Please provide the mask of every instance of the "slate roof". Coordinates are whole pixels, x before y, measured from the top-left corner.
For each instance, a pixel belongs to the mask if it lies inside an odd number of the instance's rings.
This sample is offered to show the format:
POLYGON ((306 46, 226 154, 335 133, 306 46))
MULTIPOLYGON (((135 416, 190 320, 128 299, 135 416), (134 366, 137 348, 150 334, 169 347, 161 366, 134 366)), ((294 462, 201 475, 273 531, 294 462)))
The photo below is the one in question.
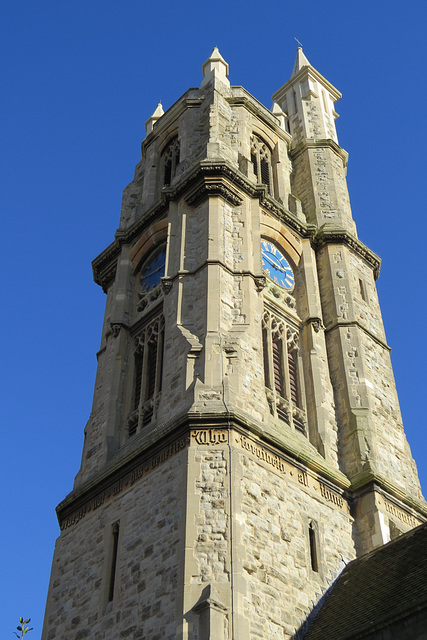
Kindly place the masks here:
POLYGON ((363 638, 364 634, 389 624, 392 619, 396 620, 420 609, 426 609, 426 623, 427 621, 427 522, 381 547, 349 563, 336 581, 308 631, 303 636, 303 640, 347 640, 358 637, 363 638))

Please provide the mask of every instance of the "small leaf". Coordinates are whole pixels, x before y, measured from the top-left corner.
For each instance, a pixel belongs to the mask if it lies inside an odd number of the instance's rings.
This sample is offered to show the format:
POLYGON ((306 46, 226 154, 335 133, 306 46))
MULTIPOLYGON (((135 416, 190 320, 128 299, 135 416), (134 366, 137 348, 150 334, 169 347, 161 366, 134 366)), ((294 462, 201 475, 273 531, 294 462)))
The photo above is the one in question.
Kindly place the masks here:
POLYGON ((22 627, 21 626, 17 626, 17 630, 20 631, 22 631, 22 627))
POLYGON ((27 624, 29 623, 31 619, 30 618, 24 621, 26 625, 27 624))
POLYGON ((24 620, 22 616, 20 616, 19 621, 21 624, 25 621, 24 620))

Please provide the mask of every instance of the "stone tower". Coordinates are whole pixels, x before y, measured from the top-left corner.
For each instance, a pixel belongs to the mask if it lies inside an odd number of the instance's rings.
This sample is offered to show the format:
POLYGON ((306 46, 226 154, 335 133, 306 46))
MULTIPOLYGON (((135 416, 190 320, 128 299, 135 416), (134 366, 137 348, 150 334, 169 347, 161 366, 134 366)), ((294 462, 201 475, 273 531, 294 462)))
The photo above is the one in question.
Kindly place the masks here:
POLYGON ((335 105, 341 94, 298 52, 291 79, 274 93, 270 111, 240 86, 229 86, 227 64, 216 48, 204 65, 201 87, 189 90, 165 113, 159 104, 148 123, 134 179, 124 192, 120 224, 113 242, 93 262, 94 278, 107 294, 92 413, 86 427, 82 462, 72 491, 57 508, 61 532, 55 551, 42 639, 246 640, 291 638, 345 563, 426 520, 427 511, 403 428, 375 284, 381 260, 357 238, 346 185, 347 153, 337 144, 335 105))

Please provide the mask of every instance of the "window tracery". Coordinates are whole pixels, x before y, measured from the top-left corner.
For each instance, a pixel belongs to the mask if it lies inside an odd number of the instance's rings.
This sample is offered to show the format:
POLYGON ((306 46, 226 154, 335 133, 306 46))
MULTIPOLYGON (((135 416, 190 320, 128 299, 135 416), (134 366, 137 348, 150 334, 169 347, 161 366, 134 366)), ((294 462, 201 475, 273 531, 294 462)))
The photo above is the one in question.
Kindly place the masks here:
POLYGON ((299 332, 289 321, 270 309, 266 308, 263 315, 262 324, 265 383, 267 398, 271 414, 282 420, 300 432, 306 435, 306 416, 304 408, 305 402, 299 351, 299 332))
POLYGON ((272 195, 272 184, 273 186, 272 173, 271 152, 267 144, 262 139, 255 135, 253 135, 251 139, 251 161, 254 173, 258 183, 266 185, 269 194, 272 195))
POLYGON ((165 273, 166 249, 165 244, 158 249, 151 253, 149 257, 145 262, 138 276, 138 293, 139 301, 137 305, 137 311, 143 311, 157 301, 162 294, 161 280, 165 273))
POLYGON ((132 404, 132 410, 128 417, 128 428, 129 436, 133 435, 155 420, 160 398, 162 382, 164 334, 164 315, 160 313, 148 321, 134 338, 135 347, 134 354, 134 378, 132 404))
POLYGON ((171 183, 176 174, 176 170, 179 163, 180 153, 180 145, 178 137, 174 137, 169 143, 164 150, 162 154, 163 165, 164 169, 163 178, 163 185, 168 187, 171 183))

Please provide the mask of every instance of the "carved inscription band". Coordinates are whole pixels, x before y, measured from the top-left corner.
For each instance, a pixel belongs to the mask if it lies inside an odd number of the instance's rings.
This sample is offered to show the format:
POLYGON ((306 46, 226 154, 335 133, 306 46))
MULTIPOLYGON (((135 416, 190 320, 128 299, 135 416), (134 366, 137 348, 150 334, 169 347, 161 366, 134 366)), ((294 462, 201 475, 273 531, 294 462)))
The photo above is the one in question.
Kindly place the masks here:
MULTIPOLYGON (((127 472, 113 484, 104 489, 77 509, 70 515, 60 520, 60 527, 63 531, 76 524, 85 517, 85 515, 98 509, 108 500, 116 496, 175 455, 193 443, 199 446, 218 446, 228 444, 229 440, 229 433, 227 429, 194 429, 187 435, 173 442, 158 453, 127 472)), ((303 487, 316 492, 324 501, 341 509, 348 511, 348 504, 341 496, 326 485, 272 451, 258 444, 251 439, 244 436, 236 434, 235 442, 246 452, 250 454, 259 461, 269 466, 281 475, 285 475, 297 482, 303 487)), ((395 508, 391 505, 386 505, 388 511, 395 508)), ((402 517, 393 512, 396 517, 402 517)))

